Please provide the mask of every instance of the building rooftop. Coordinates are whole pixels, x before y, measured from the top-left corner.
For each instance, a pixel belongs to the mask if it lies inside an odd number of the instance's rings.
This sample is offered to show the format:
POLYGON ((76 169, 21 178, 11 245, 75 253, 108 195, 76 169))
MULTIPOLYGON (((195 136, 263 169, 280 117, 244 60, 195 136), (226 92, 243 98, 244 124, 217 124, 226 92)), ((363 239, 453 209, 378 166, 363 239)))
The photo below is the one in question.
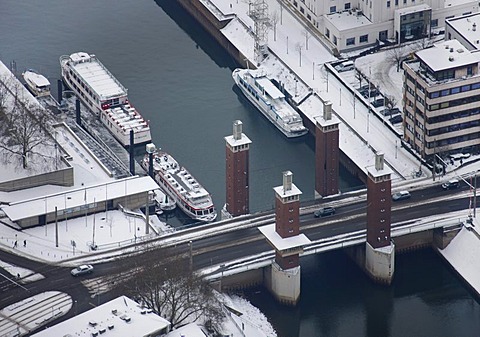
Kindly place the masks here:
POLYGON ((433 47, 416 52, 416 56, 431 69, 435 72, 465 66, 471 64, 480 62, 480 52, 472 52, 467 49, 457 40, 449 40, 435 43, 433 47))
POLYGON ((421 5, 411 6, 407 7, 396 10, 396 15, 402 16, 408 14, 419 12, 422 12, 427 10, 431 10, 431 7, 426 4, 419 4, 421 5))
POLYGON ((140 307, 136 302, 125 296, 120 297, 94 308, 33 335, 37 337, 48 336, 75 336, 80 337, 103 336, 110 337, 151 336, 160 335, 161 332, 168 332, 170 324, 168 321, 149 310, 140 307))
POLYGON ((472 48, 476 49, 480 49, 480 13, 476 13, 474 14, 458 17, 453 18, 446 20, 446 24, 452 28, 457 32, 470 44, 472 48))
POLYGON ((366 26, 372 24, 370 20, 359 11, 343 11, 343 12, 326 15, 326 19, 329 21, 340 31, 366 26))

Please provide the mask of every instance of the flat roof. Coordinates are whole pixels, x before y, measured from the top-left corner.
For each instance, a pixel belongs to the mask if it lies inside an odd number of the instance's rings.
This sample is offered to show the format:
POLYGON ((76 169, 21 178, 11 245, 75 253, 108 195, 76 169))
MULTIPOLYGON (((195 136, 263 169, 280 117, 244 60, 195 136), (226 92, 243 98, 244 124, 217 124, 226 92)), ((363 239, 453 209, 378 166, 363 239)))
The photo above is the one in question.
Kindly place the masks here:
POLYGON ((435 72, 464 66, 480 62, 480 52, 471 52, 458 41, 456 40, 449 40, 435 43, 433 47, 416 52, 416 56, 430 68, 435 72))
POLYGON ((372 23, 367 17, 362 14, 357 15, 358 11, 342 11, 344 12, 330 14, 326 15, 327 20, 329 21, 340 31, 371 25, 372 23))
POLYGON ((464 16, 451 18, 446 20, 446 24, 452 28, 458 33, 475 49, 480 49, 480 13, 477 13, 464 16), (476 29, 474 32, 473 28, 474 24, 476 29))
POLYGON ((80 52, 70 55, 71 60, 70 65, 77 73, 100 97, 123 96, 127 95, 127 91, 106 68, 98 59, 94 54, 90 55, 84 52, 80 52))
POLYGON ((147 176, 141 177, 135 176, 91 186, 88 186, 54 194, 30 199, 13 202, 8 205, 3 205, 2 209, 12 222, 31 217, 54 212, 57 206, 57 211, 73 209, 98 202, 103 202, 106 200, 110 200, 128 195, 131 195, 158 189, 158 185, 151 177, 147 176))
POLYGON ((275 224, 269 224, 271 225, 266 225, 258 228, 260 231, 267 239, 277 250, 282 251, 289 249, 292 249, 305 246, 311 244, 311 240, 306 237, 303 233, 287 238, 283 238, 277 233, 275 228, 275 224))
POLYGON ((141 308, 139 304, 124 295, 119 297, 64 321, 31 336, 40 337, 63 336, 90 337, 97 332, 98 336, 119 337, 142 336, 159 335, 163 329, 169 329, 170 324, 167 320, 148 310, 141 308))
POLYGON ((431 10, 431 7, 425 4, 421 4, 419 5, 406 7, 406 8, 397 9, 395 12, 400 16, 413 13, 420 12, 428 10, 431 10))
POLYGON ((235 147, 233 146, 247 145, 253 142, 249 139, 243 132, 240 139, 234 139, 234 136, 232 135, 224 137, 226 141, 230 146, 235 147))

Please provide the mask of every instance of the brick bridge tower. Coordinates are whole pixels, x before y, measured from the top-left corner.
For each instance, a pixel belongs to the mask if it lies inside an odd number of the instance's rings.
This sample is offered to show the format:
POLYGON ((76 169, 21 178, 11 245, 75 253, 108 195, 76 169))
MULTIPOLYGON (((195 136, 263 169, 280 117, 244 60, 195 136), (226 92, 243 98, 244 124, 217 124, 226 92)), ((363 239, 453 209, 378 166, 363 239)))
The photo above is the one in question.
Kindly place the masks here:
POLYGON ((323 116, 316 118, 315 145, 315 199, 331 195, 337 194, 339 190, 339 119, 332 115, 332 103, 326 100, 323 104, 323 116))
POLYGON ((225 137, 226 145, 226 203, 222 211, 222 219, 229 218, 250 213, 249 212, 249 149, 251 142, 249 138, 242 132, 242 121, 236 120, 233 124, 233 135, 225 137))
POLYGON ((275 224, 268 225, 260 227, 259 229, 273 248, 275 249, 275 260, 271 267, 271 279, 267 283, 269 288, 278 301, 285 304, 292 305, 296 305, 300 295, 300 271, 299 254, 303 252, 303 247, 311 242, 305 235, 300 233, 299 228, 299 216, 300 196, 302 193, 293 183, 293 174, 289 171, 283 172, 283 185, 274 188, 275 194, 275 213, 276 217, 275 224))
POLYGON ((391 240, 391 205, 392 201, 391 194, 391 170, 385 167, 383 153, 377 152, 375 159, 375 166, 367 168, 368 175, 367 182, 367 231, 366 254, 365 264, 366 270, 371 278, 380 283, 390 284, 393 278, 394 270, 394 244, 391 240))

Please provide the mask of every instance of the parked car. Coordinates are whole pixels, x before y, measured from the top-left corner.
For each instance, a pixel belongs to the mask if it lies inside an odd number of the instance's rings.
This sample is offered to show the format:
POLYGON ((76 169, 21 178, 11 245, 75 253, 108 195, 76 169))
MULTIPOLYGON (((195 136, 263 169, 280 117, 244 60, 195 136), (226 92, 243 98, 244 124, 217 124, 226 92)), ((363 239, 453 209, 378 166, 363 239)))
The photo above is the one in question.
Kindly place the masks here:
POLYGON ((328 206, 320 209, 314 212, 314 216, 316 217, 320 217, 327 216, 335 214, 335 208, 331 207, 328 206))
POLYGON ((86 265, 81 265, 72 270, 71 271, 71 275, 76 277, 81 275, 88 274, 92 273, 94 268, 92 267, 94 266, 90 265, 84 264, 86 265))
POLYGON ((392 200, 395 201, 405 200, 410 198, 411 196, 411 194, 407 191, 399 191, 401 192, 394 193, 392 196, 392 200))
POLYGON ((391 109, 386 108, 382 110, 381 111, 382 115, 387 116, 389 117, 394 116, 401 113, 400 109, 396 107, 395 107, 391 109))
POLYGON ((455 179, 453 179, 446 182, 441 185, 444 190, 455 189, 459 187, 459 180, 455 179))
POLYGON ((384 98, 377 98, 379 99, 375 99, 372 103, 373 106, 377 108, 384 105, 384 98))
POLYGON ((352 70, 354 69, 354 62, 352 61, 346 61, 339 64, 340 65, 335 66, 335 68, 338 72, 342 72, 352 70))
POLYGON ((400 114, 396 114, 398 115, 395 115, 391 117, 390 117, 389 121, 391 122, 389 123, 396 124, 402 122, 403 120, 402 116, 400 114))

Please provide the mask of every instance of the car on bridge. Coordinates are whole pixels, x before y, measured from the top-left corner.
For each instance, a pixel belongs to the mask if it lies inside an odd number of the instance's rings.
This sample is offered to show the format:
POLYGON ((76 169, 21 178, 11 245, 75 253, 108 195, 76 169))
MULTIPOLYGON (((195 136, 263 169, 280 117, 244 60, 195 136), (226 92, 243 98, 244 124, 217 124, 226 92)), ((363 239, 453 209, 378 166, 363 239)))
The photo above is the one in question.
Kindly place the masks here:
POLYGON ((455 179, 452 179, 446 182, 441 185, 444 190, 446 190, 455 189, 459 187, 459 180, 455 179))
POLYGON ((393 194, 392 196, 392 200, 395 201, 405 200, 410 198, 411 196, 411 194, 407 191, 400 191, 398 192, 393 194))
POLYGON ((322 217, 332 215, 336 214, 335 213, 335 208, 329 206, 320 209, 314 212, 314 216, 318 218, 318 217, 322 217))
POLYGON ((81 265, 72 270, 71 271, 71 275, 75 277, 78 276, 92 273, 94 268, 92 267, 94 266, 90 265, 84 264, 86 265, 81 265))

